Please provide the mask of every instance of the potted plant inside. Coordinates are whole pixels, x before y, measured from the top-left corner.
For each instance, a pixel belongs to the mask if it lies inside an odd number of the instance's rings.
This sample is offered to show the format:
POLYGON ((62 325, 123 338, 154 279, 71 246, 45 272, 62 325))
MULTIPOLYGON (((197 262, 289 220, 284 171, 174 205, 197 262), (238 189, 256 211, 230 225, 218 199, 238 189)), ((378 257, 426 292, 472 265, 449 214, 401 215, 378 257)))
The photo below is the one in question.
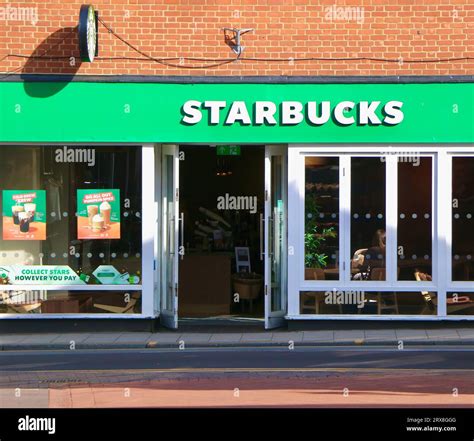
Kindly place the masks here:
POLYGON ((336 238, 336 233, 333 226, 324 228, 320 231, 316 220, 318 217, 320 207, 314 202, 314 198, 306 197, 306 212, 305 233, 304 237, 305 241, 305 280, 312 280, 319 279, 322 278, 317 276, 321 269, 327 267, 327 259, 328 257, 321 249, 324 243, 329 238, 336 238))

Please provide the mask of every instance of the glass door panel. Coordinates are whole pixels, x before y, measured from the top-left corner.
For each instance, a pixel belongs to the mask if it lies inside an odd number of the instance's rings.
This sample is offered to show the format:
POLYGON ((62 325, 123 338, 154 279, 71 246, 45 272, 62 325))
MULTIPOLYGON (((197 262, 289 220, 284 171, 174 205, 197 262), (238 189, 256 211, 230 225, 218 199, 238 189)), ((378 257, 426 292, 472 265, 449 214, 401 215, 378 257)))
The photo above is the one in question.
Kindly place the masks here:
POLYGON ((179 165, 178 150, 177 146, 162 146, 162 241, 161 276, 161 308, 160 321, 164 326, 175 329, 178 325, 178 237, 179 181, 179 165))
POLYGON ((350 246, 350 258, 351 280, 363 281, 368 280, 386 280, 386 196, 386 163, 382 157, 351 157, 351 223, 350 246))
POLYGON ((287 283, 286 279, 287 269, 287 236, 286 227, 287 223, 286 158, 286 147, 276 146, 267 146, 265 158, 265 193, 266 197, 265 206, 265 308, 265 325, 266 329, 274 328, 283 325, 286 312, 286 299, 287 283))
POLYGON ((420 273, 428 275, 431 279, 433 274, 432 269, 433 254, 432 249, 433 221, 432 217, 433 193, 433 162, 432 157, 398 157, 398 205, 397 258, 397 264, 398 280, 411 281, 417 280, 420 273))

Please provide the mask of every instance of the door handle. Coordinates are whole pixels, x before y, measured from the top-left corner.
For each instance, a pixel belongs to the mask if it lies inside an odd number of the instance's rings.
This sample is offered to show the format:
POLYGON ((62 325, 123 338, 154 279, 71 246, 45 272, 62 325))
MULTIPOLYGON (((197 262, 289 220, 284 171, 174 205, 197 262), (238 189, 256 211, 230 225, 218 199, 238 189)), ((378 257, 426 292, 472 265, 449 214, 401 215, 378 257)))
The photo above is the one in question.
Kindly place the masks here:
POLYGON ((180 231, 180 244, 178 244, 178 252, 180 255, 180 259, 183 260, 184 258, 184 212, 181 212, 177 222, 179 222, 181 226, 180 231), (183 251, 181 253, 181 246, 183 251))
POLYGON ((274 229, 274 218, 269 216, 268 220, 269 234, 269 239, 268 237, 269 243, 269 257, 271 262, 274 262, 274 242, 275 238, 274 229))
POLYGON ((265 253, 264 248, 264 217, 262 213, 260 213, 260 260, 263 261, 265 253))

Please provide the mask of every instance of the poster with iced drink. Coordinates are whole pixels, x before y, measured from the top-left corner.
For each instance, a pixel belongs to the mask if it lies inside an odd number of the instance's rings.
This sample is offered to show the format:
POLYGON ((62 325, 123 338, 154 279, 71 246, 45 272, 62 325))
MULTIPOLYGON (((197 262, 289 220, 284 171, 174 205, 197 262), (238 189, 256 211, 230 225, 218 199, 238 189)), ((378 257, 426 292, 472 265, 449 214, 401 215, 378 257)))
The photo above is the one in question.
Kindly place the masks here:
POLYGON ((3 204, 2 216, 3 218, 3 240, 46 240, 46 190, 3 190, 2 194, 3 204))
POLYGON ((116 189, 107 189, 87 190, 79 189, 77 192, 77 205, 78 239, 120 239, 120 190, 116 189))

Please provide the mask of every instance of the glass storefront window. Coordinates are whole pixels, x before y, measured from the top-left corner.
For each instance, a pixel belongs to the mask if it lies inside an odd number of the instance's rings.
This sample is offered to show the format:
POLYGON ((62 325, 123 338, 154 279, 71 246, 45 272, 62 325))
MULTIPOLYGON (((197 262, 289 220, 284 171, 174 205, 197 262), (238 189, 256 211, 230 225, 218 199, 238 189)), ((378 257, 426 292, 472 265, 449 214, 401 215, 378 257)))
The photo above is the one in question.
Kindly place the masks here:
POLYGON ((447 315, 474 315, 474 292, 447 292, 447 315))
MULTIPOLYGON (((141 147, 97 146, 1 146, 0 177, 0 205, 2 212, 0 227, 0 283, 4 285, 42 285, 46 291, 53 286, 63 289, 68 285, 99 285, 134 285, 137 289, 142 283, 142 236, 141 147)), ((55 295, 50 289, 47 301, 55 295)), ((75 291, 71 290, 68 295, 73 296, 75 291)))
POLYGON ((432 157, 426 157, 412 156, 398 162, 398 210, 397 253, 398 280, 416 280, 415 273, 422 271, 432 276, 432 206, 433 202, 432 179, 432 157))
POLYGON ((304 232, 305 252, 305 280, 340 279, 339 262, 339 157, 305 157, 305 228, 304 232))
POLYGON ((385 213, 386 187, 386 164, 382 157, 352 157, 351 162, 351 259, 350 265, 352 280, 362 281, 367 280, 386 280, 386 217, 385 213))
POLYGON ((452 275, 452 281, 474 281, 474 182, 474 157, 453 157, 452 162, 452 253, 451 257, 452 275))
POLYGON ((0 313, 17 314, 35 313, 50 314, 133 314, 141 313, 141 291, 136 291, 125 292, 123 291, 83 291, 59 290, 55 291, 35 290, 26 290, 4 291, 0 290, 0 313))
POLYGON ((308 291, 300 292, 300 314, 336 315, 345 314, 349 315, 353 314, 364 315, 437 315, 437 292, 419 291, 421 292, 382 292, 355 290, 329 290, 327 291, 308 291))

